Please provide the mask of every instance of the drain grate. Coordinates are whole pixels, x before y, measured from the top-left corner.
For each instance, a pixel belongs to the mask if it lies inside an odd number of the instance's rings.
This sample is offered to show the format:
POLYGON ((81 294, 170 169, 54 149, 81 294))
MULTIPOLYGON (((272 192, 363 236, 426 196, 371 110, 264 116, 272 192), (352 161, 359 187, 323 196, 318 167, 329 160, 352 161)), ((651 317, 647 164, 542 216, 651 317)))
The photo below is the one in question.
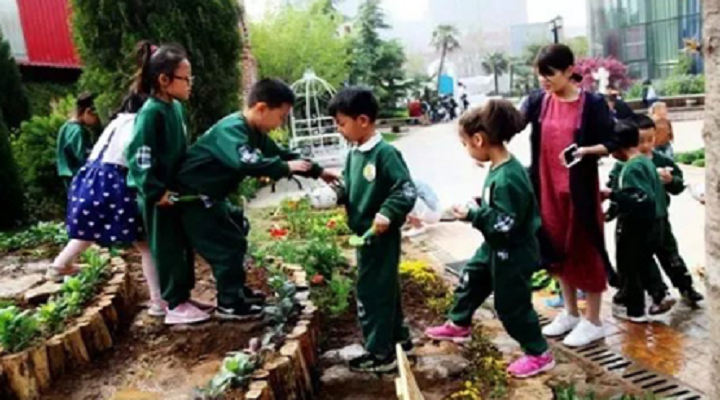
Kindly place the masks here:
MULTIPOLYGON (((707 399, 702 394, 686 386, 677 380, 647 369, 609 348, 604 343, 598 342, 581 348, 573 349, 562 345, 562 337, 549 340, 556 346, 559 346, 580 358, 620 377, 623 381, 644 392, 651 392, 663 399, 694 400, 707 399)), ((553 322, 548 316, 540 314, 539 319, 541 326, 545 326, 553 322)))

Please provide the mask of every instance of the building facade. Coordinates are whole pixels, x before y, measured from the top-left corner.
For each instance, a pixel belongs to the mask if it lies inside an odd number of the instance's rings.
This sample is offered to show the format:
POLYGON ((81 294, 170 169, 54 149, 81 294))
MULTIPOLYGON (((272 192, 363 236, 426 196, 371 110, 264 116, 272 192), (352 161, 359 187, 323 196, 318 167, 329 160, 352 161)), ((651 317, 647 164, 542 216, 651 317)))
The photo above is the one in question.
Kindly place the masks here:
MULTIPOLYGON (((627 64, 631 75, 635 78, 661 79, 670 75, 680 59, 684 46, 684 39, 702 40, 702 0, 588 0, 588 7, 592 53, 596 56, 613 56, 627 64)), ((693 73, 702 72, 703 66, 700 56, 694 56, 693 73)))

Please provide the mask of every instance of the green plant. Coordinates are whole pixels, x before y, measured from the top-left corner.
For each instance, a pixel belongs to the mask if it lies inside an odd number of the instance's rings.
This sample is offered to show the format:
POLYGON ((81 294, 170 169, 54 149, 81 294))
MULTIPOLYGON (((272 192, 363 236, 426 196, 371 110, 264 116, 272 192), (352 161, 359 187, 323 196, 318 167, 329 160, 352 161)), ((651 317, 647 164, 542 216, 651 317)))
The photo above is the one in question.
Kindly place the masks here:
POLYGON ((642 97, 643 86, 642 81, 635 81, 626 92, 625 91, 624 97, 629 100, 634 100, 641 99, 642 97))
POLYGON ((257 368, 259 364, 258 357, 244 352, 229 353, 223 361, 220 371, 213 377, 205 388, 198 390, 200 397, 204 399, 219 399, 229 388, 241 388, 246 386, 249 382, 253 373, 257 368))
POLYGON ((23 311, 12 305, 11 307, 0 309, 0 345, 7 351, 11 353, 21 351, 30 346, 39 335, 38 321, 30 311, 23 311))
POLYGON ((468 375, 466 380, 481 393, 490 393, 490 398, 505 398, 508 386, 508 376, 502 354, 490 341, 483 333, 480 326, 473 327, 472 339, 466 350, 466 356, 470 363, 468 370, 468 375))
POLYGON ((237 0, 188 0, 180 2, 129 0, 108 1, 100 0, 70 0, 74 41, 84 65, 81 86, 100 94, 96 103, 103 116, 119 105, 119 100, 127 91, 132 74, 136 70, 134 48, 139 41, 149 39, 159 44, 170 42, 180 44, 186 49, 192 64, 195 83, 188 107, 189 131, 196 137, 225 115, 238 110, 240 102, 240 69, 242 44, 238 25, 241 16, 237 0))
POLYGON ((53 109, 53 105, 65 98, 77 92, 77 85, 73 83, 41 82, 23 82, 30 102, 30 107, 33 115, 40 116, 45 116, 51 113, 53 109))
POLYGON ((338 267, 346 264, 346 260, 339 245, 333 240, 312 239, 308 244, 304 252, 304 259, 302 264, 309 276, 320 274, 327 278, 332 277, 333 271, 338 267))
POLYGON ((57 134, 60 128, 67 120, 73 107, 74 98, 68 97, 58 103, 52 112, 45 116, 34 116, 28 121, 22 123, 19 134, 12 144, 16 162, 21 175, 21 179, 25 190, 28 214, 34 219, 57 219, 64 215, 67 202, 66 195, 67 191, 62 182, 57 178, 56 155, 56 146, 57 134))
POLYGON ((18 250, 20 249, 36 247, 45 244, 52 244, 57 245, 64 244, 68 239, 64 225, 61 223, 45 222, 41 222, 32 226, 25 230, 17 232, 0 232, 0 254, 18 250))
POLYGON ((334 318, 342 315, 349 309, 352 291, 354 284, 352 279, 345 276, 338 272, 334 272, 332 277, 325 286, 313 286, 311 293, 312 297, 320 309, 323 314, 327 314, 334 318))
POLYGON ((701 94, 705 92, 705 79, 704 75, 671 75, 671 76, 662 81, 658 82, 657 89, 660 94, 666 96, 673 96, 695 94, 701 94))
POLYGON ((0 115, 4 115, 5 121, 10 130, 14 130, 18 128, 22 122, 30 117, 30 106, 24 89, 21 82, 21 76, 16 61, 12 55, 9 43, 3 37, 0 31, 0 115))
MULTIPOLYGON (((16 227, 24 218, 25 211, 23 193, 19 172, 13 153, 10 140, 10 133, 3 120, 3 113, 0 111, 0 183, 3 193, 0 197, 0 230, 10 229, 16 227)), ((0 73, 0 85, 1 87, 3 78, 0 73)), ((0 71, 2 68, 2 59, 0 59, 0 71)), ((4 43, 0 42, 0 51, 4 43)))
POLYGON ((682 152, 675 154, 675 160, 679 163, 689 165, 693 165, 696 161, 701 160, 705 161, 705 150, 703 149, 687 152, 682 152))
POLYGON ((467 381, 463 382, 463 387, 464 388, 450 395, 449 400, 482 400, 482 394, 478 388, 474 386, 472 382, 467 381))
POLYGON ((59 301, 49 301, 49 302, 39 307, 37 311, 37 317, 43 332, 48 335, 53 335, 61 330, 67 317, 66 303, 59 301))

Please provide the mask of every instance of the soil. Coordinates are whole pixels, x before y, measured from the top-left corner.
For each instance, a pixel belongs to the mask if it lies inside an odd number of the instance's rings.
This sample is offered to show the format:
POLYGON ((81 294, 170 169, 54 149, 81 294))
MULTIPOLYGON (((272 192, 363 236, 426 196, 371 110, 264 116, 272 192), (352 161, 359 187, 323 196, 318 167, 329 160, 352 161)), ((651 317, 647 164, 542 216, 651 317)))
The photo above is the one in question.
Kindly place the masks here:
MULTIPOLYGON (((160 319, 151 317, 141 310, 127 330, 119 335, 121 339, 112 350, 88 367, 79 368, 77 372, 70 372, 54 385, 53 390, 42 397, 47 400, 84 399, 191 399, 194 388, 205 385, 218 371, 227 352, 240 350, 246 347, 250 339, 262 332, 262 325, 214 321, 196 326, 182 327, 166 327, 160 319)), ((199 259, 196 265, 197 282, 192 297, 214 304, 215 298, 214 282, 209 266, 199 259)), ((147 298, 145 285, 138 257, 134 254, 129 258, 132 275, 143 298, 147 298)), ((258 282, 262 278, 254 276, 257 269, 250 269, 249 282, 258 282)))

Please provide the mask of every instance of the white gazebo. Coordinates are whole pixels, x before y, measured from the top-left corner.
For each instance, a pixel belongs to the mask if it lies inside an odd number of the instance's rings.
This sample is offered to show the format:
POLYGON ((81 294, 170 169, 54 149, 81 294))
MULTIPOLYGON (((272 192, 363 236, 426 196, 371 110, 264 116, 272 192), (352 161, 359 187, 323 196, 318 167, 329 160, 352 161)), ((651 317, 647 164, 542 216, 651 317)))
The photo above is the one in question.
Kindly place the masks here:
POLYGON ((349 146, 337 129, 334 119, 327 115, 327 108, 331 99, 335 94, 334 88, 324 80, 317 76, 312 70, 307 70, 302 78, 291 86, 297 96, 291 119, 291 134, 290 145, 291 149, 299 151, 302 156, 309 158, 324 166, 338 166, 343 164, 348 151, 349 146))

